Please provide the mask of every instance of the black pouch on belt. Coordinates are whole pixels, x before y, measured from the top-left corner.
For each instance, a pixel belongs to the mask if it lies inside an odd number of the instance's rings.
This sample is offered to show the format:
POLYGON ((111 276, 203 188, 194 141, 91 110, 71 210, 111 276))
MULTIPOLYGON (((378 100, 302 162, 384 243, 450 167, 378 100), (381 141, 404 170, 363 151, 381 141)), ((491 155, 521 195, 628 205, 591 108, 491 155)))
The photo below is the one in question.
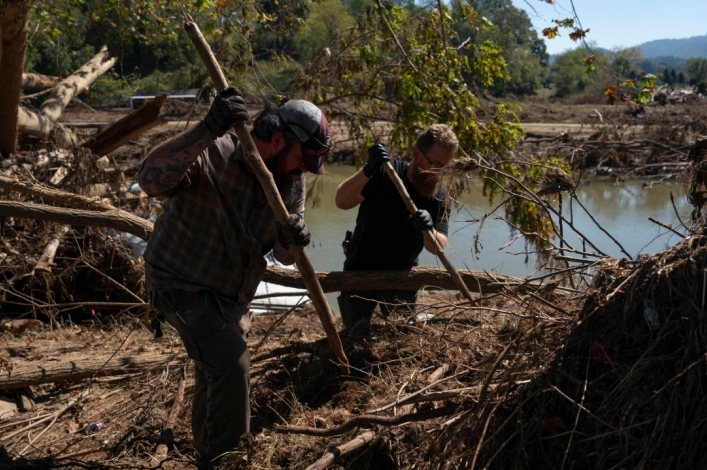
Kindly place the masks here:
POLYGON ((343 251, 346 256, 348 256, 350 244, 352 236, 352 232, 347 230, 346 233, 345 238, 342 244, 343 251))
POLYGON ((147 303, 145 315, 145 322, 146 324, 149 316, 150 328, 153 333, 152 341, 154 341, 159 338, 163 336, 159 316, 159 309, 155 305, 155 297, 154 292, 148 292, 147 298, 148 302, 147 303))

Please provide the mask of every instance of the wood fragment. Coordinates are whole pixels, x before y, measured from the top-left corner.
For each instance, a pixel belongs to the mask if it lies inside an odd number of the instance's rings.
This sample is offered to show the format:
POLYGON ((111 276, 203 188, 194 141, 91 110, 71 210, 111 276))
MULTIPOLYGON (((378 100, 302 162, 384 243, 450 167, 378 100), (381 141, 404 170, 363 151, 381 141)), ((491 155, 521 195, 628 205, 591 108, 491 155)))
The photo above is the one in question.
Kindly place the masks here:
POLYGON ((430 375, 428 378, 428 383, 431 384, 437 382, 449 369, 449 365, 447 364, 443 364, 443 365, 439 367, 432 373, 430 375))
POLYGON ((359 448, 371 441, 375 437, 375 433, 372 431, 366 431, 353 439, 341 445, 335 447, 328 452, 321 458, 305 469, 308 470, 325 470, 334 464, 335 460, 343 455, 359 448))
POLYGON ((56 235, 48 241, 42 254, 31 273, 32 276, 39 274, 51 273, 51 266, 53 263, 54 257, 59 246, 65 235, 69 232, 70 227, 65 225, 60 227, 56 235))
POLYGON ((82 146, 90 149, 95 155, 100 156, 106 155, 151 129, 167 123, 166 119, 160 115, 163 106, 167 98, 168 94, 164 94, 148 101, 140 107, 104 129, 82 144, 82 146))
POLYGON ((21 412, 25 412, 35 410, 36 404, 33 399, 31 391, 28 387, 27 389, 17 391, 17 401, 18 407, 21 412))

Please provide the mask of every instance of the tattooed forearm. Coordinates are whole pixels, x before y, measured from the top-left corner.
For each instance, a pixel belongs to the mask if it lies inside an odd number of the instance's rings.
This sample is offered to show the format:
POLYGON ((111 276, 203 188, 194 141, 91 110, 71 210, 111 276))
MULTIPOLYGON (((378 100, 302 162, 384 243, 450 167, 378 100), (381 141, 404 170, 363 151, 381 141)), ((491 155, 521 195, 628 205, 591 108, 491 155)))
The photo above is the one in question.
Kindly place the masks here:
POLYGON ((178 185, 186 171, 204 149, 215 140, 215 136, 210 133, 202 123, 172 138, 160 145, 150 152, 143 163, 138 176, 139 185, 149 195, 162 193, 178 185))

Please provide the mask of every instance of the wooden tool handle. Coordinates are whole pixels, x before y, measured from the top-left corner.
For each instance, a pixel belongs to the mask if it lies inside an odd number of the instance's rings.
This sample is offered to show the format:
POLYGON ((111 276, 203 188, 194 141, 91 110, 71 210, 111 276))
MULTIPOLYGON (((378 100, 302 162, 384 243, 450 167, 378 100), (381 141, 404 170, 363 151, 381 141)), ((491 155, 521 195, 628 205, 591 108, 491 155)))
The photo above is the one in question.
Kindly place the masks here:
MULTIPOLYGON (((348 360, 346 356, 337 330, 332 312, 309 259, 303 247, 291 246, 297 267, 301 274, 315 308, 317 314, 322 324, 335 355, 339 361, 340 370, 346 375, 350 373, 348 360)), ((272 175, 265 165, 247 128, 245 121, 239 121, 233 126, 242 147, 245 159, 255 174, 261 185, 277 221, 285 223, 289 215, 288 211, 280 195, 272 175)), ((207 69, 216 89, 220 91, 229 86, 224 74, 209 46, 193 19, 189 18, 183 26, 190 37, 207 69)))
MULTIPOLYGON (((427 229, 422 231, 423 236, 428 242, 434 246, 437 252, 436 254, 454 281, 456 286, 469 301, 473 300, 470 292, 457 271, 447 257, 437 239, 431 229, 427 229)), ((383 165, 386 172, 393 183, 396 187, 406 206, 410 214, 415 214, 418 209, 415 205, 405 187, 403 182, 389 161, 385 161, 383 165)))

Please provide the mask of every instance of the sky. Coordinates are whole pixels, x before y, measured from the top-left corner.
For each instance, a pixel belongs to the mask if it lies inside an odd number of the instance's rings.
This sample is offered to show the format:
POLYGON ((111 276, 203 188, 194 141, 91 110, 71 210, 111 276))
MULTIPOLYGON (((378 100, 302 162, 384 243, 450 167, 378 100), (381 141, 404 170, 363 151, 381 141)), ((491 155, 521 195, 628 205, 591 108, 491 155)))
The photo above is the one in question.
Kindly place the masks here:
MULTIPOLYGON (((653 40, 662 39, 676 39, 707 35, 707 0, 554 0, 555 5, 551 5, 542 0, 512 0, 514 6, 526 11, 542 38, 541 30, 554 25, 553 20, 573 17, 572 3, 583 28, 590 30, 585 39, 593 45, 608 49, 631 47, 653 40)), ((550 40, 546 39, 548 53, 555 54, 577 47, 578 44, 569 39, 569 30, 560 29, 561 36, 550 40)))

